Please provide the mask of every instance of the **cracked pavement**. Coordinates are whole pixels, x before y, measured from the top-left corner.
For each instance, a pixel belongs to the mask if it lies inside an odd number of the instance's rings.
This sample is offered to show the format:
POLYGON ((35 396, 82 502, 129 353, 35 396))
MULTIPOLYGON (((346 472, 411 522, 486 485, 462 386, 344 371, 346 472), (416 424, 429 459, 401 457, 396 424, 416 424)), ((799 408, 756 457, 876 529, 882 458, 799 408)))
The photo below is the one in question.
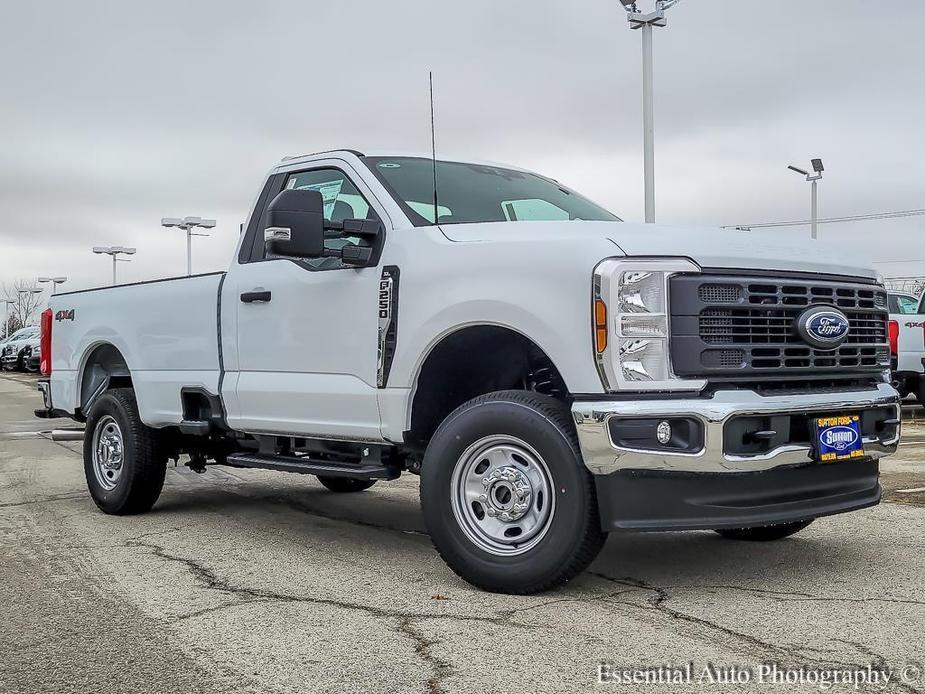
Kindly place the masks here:
MULTIPOLYGON (((660 691, 819 691, 813 686, 733 684, 632 687, 597 683, 597 664, 752 666, 773 661, 784 667, 896 667, 925 660, 925 498, 907 490, 925 486, 925 430, 909 429, 898 457, 885 464, 886 502, 875 508, 819 521, 795 537, 771 544, 726 541, 708 532, 613 535, 592 567, 562 590, 530 597, 490 595, 464 584, 441 562, 424 531, 417 500, 417 479, 409 475, 357 495, 332 495, 312 478, 265 471, 212 468, 202 475, 171 467, 160 501, 151 513, 136 517, 109 517, 98 511, 86 493, 78 442, 55 443, 35 432, 71 422, 45 423, 30 417, 39 400, 28 377, 0 377, 0 599, 7 609, 0 632, 0 690, 4 692, 580 692, 593 690, 660 691)), ((893 681, 886 691, 925 692, 925 682, 893 681)))

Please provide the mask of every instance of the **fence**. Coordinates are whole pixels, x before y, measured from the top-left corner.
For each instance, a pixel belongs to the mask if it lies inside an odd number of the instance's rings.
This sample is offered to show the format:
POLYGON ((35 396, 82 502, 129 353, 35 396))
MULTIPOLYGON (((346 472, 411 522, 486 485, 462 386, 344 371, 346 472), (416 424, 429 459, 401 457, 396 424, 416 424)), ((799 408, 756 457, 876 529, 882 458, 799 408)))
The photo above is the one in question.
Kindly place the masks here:
POLYGON ((908 276, 904 277, 887 277, 884 281, 885 285, 888 290, 908 293, 917 296, 921 296, 925 290, 925 276, 908 276))

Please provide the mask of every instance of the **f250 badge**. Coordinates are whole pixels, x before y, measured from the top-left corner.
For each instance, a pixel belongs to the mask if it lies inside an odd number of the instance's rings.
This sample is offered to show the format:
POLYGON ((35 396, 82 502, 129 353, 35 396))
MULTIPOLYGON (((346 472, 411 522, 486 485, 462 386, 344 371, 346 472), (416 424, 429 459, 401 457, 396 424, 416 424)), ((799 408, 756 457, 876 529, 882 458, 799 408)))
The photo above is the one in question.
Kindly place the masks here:
POLYGON ((75 309, 68 309, 66 310, 60 310, 56 312, 55 317, 55 321, 62 321, 66 320, 75 321, 75 309))

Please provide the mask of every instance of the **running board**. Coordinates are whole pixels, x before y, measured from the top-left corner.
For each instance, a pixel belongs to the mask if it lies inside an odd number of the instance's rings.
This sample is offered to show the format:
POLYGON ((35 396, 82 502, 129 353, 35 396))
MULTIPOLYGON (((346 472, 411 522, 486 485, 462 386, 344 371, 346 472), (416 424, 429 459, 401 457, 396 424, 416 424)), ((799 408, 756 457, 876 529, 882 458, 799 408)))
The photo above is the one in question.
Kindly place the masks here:
POLYGON ((391 466, 377 465, 356 465, 327 462, 314 462, 306 458, 291 456, 253 453, 229 455, 226 460, 229 465, 241 467, 266 469, 312 475, 369 480, 389 480, 396 479, 400 474, 400 469, 391 466))

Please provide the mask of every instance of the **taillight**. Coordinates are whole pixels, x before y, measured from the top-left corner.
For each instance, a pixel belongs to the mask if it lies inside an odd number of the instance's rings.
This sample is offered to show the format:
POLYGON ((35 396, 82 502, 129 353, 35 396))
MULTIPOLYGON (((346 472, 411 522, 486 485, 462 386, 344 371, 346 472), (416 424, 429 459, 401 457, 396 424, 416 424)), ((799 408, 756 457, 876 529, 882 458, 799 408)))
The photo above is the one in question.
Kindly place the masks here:
POLYGON ((896 355, 898 354, 898 347, 899 325, 898 321, 894 320, 889 320, 889 342, 891 354, 896 355))
POLYGON ((40 347, 41 351, 40 364, 40 373, 45 376, 50 376, 52 371, 51 364, 51 354, 52 324, 53 314, 50 308, 42 312, 40 326, 40 347))

